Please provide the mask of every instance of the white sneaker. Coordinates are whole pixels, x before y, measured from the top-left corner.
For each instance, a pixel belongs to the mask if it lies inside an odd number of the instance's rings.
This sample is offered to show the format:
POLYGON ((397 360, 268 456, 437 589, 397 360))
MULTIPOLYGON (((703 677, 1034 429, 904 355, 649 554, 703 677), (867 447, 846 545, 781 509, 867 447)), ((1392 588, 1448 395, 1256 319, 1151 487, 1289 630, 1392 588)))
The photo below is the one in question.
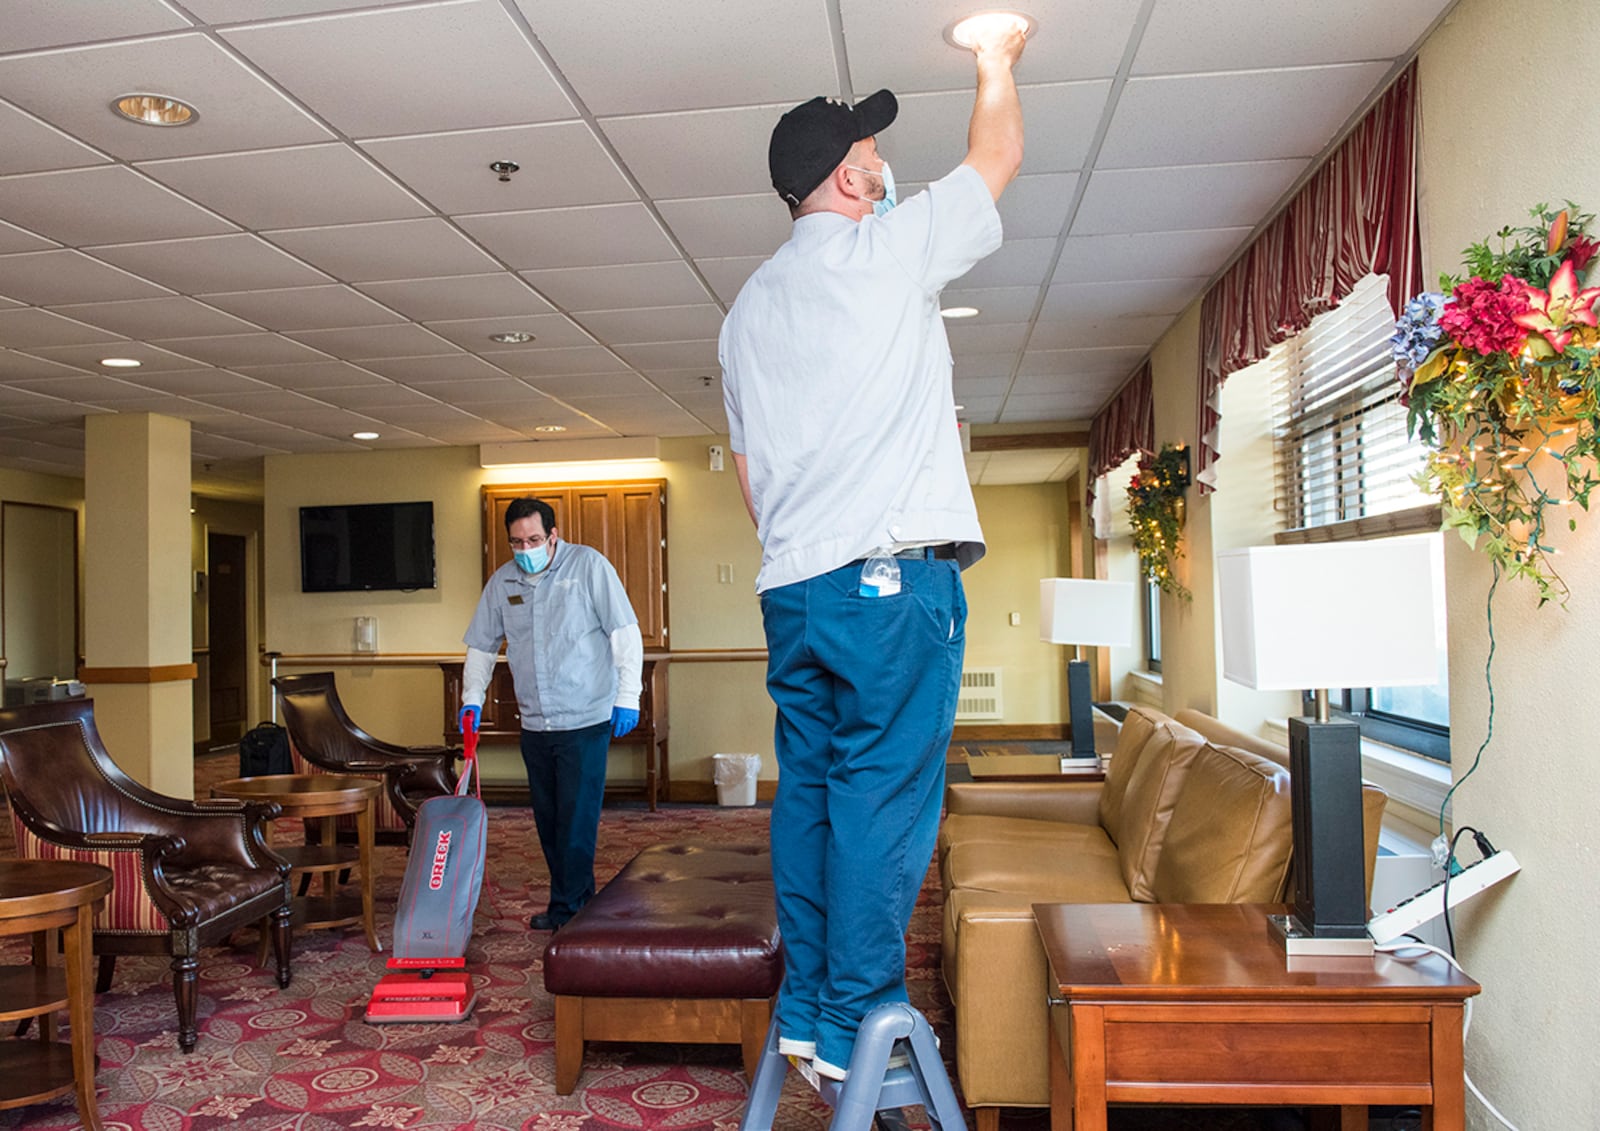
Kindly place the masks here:
POLYGON ((846 1080, 848 1075, 847 1069, 839 1067, 831 1063, 818 1058, 813 1058, 811 1065, 815 1075, 842 1082, 846 1080))
POLYGON ((778 1051, 780 1055, 799 1058, 809 1061, 816 1056, 816 1044, 814 1040, 804 1040, 792 1039, 780 1036, 778 1040, 778 1051))

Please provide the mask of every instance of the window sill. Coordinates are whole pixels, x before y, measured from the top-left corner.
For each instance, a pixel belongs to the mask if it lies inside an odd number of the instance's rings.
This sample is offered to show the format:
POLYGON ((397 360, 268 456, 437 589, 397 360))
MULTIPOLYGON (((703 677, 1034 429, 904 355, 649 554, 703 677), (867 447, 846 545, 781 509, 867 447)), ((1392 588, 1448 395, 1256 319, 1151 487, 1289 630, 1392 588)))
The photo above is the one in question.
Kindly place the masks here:
POLYGON ((1136 684, 1146 687, 1159 695, 1164 686, 1162 674, 1138 670, 1132 670, 1127 673, 1128 678, 1136 684))
MULTIPOLYGON (((1394 823, 1396 838, 1409 847, 1425 848, 1437 830, 1439 811, 1452 784, 1451 767, 1408 751, 1362 738, 1362 769, 1364 779, 1384 789, 1390 798, 1385 815, 1386 833, 1394 823)), ((1267 719, 1263 727, 1276 740, 1287 746, 1288 736, 1286 720, 1267 719)), ((1445 814, 1447 823, 1450 815, 1447 808, 1445 814)))

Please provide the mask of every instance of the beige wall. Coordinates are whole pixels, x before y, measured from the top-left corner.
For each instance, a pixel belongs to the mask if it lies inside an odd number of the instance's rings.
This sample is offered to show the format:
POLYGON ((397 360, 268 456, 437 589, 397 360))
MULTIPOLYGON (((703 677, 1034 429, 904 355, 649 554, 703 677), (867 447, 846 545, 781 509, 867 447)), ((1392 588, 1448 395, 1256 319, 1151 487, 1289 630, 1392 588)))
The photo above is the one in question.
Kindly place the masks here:
MULTIPOLYGON (((765 644, 754 586, 760 549, 732 471, 708 471, 707 446, 726 439, 711 436, 661 441, 661 464, 589 469, 482 469, 472 448, 268 458, 263 515, 265 553, 265 648, 289 654, 349 657, 355 615, 373 615, 379 619, 379 651, 384 658, 418 657, 412 667, 359 667, 318 660, 314 667, 333 668, 352 717, 381 738, 404 743, 438 742, 443 725, 438 659, 460 656, 460 639, 481 590, 481 486, 487 483, 574 481, 587 478, 663 478, 667 480, 669 611, 673 651, 761 650, 765 644), (423 499, 434 501, 438 588, 412 593, 302 594, 299 587, 298 508, 304 505, 423 499), (718 565, 732 566, 732 583, 719 582, 718 565)), ((1059 651, 1037 641, 1037 582, 1065 563, 1066 492, 1058 485, 979 489, 979 509, 990 544, 990 555, 968 574, 970 615, 968 661, 1007 668, 1007 722, 1060 722, 1063 714, 1059 651), (1023 626, 1010 628, 1006 613, 1020 611, 1023 626)), ((675 662, 669 677, 671 712, 670 755, 674 780, 709 783, 714 752, 762 753, 767 778, 777 773, 772 755, 773 712, 764 687, 765 665, 760 661, 675 662)), ((521 773, 513 751, 495 752, 485 772, 507 778, 521 773)), ((614 775, 636 776, 625 750, 614 755, 614 775)))
MULTIPOLYGON (((84 492, 81 480, 0 468, 0 502, 24 503, 72 509, 77 515, 77 534, 80 550, 76 583, 78 607, 78 638, 73 644, 74 654, 82 649, 82 519, 84 492)), ((4 614, 4 600, 16 600, 17 594, 0 594, 0 615, 4 614)), ((12 679, 29 673, 8 671, 4 673, 12 679)), ((4 639, 4 624, 0 622, 0 640, 4 639)))
MULTIPOLYGON (((1494 737, 1478 769, 1454 796, 1454 824, 1476 826, 1517 855, 1524 871, 1466 907, 1455 922, 1458 949, 1468 971, 1484 985, 1467 1050, 1468 1071, 1500 1109, 1522 1128, 1594 1126, 1600 1095, 1593 1068, 1592 941, 1600 931, 1591 830, 1600 789, 1600 763, 1592 747, 1600 726, 1600 701, 1588 691, 1600 614, 1600 515, 1579 513, 1576 535, 1558 526, 1551 536, 1562 555, 1556 559, 1574 594, 1568 607, 1539 609, 1528 584, 1505 581, 1494 598, 1494 737)), ((1592 5, 1545 0, 1464 0, 1425 45, 1420 58, 1423 136, 1420 169, 1424 256, 1431 282, 1440 270, 1457 270, 1460 249, 1506 225, 1523 223, 1532 204, 1572 199, 1589 211, 1600 207, 1600 106, 1583 64, 1566 68, 1559 60, 1592 60, 1600 50, 1600 22, 1592 5), (1552 130, 1531 124, 1559 105, 1552 130)), ((1486 558, 1447 538, 1453 773, 1465 773, 1485 732, 1489 704, 1482 669, 1489 644, 1485 607, 1491 576, 1486 558)), ((1495 1125, 1469 1098, 1470 1126, 1495 1125)))

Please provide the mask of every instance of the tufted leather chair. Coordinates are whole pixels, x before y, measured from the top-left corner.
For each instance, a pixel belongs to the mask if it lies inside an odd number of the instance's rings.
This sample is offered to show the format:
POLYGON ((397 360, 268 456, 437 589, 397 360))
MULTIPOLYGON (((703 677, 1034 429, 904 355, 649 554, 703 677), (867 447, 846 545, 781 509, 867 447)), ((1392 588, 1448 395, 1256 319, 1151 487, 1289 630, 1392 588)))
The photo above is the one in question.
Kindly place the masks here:
MULTIPOLYGON (((371 737, 351 720, 339 699, 332 671, 277 677, 272 681, 277 690, 290 740, 294 772, 304 774, 330 773, 382 777, 386 788, 378 794, 374 824, 377 841, 408 844, 419 804, 429 798, 453 793, 457 779, 455 764, 459 751, 441 746, 399 746, 371 737)), ((355 817, 338 817, 339 838, 355 835, 355 817)))
POLYGON ((276 803, 225 801, 196 802, 155 793, 123 773, 105 750, 94 720, 92 700, 75 700, 0 710, 0 780, 8 796, 18 853, 24 859, 66 859, 100 864, 113 871, 113 891, 94 921, 93 950, 99 957, 98 993, 109 989, 116 954, 171 954, 181 1047, 187 1053, 196 1046, 197 973, 201 948, 222 940, 240 926, 270 921, 279 986, 290 982, 290 910, 289 865, 265 845, 263 825, 281 811, 276 803))

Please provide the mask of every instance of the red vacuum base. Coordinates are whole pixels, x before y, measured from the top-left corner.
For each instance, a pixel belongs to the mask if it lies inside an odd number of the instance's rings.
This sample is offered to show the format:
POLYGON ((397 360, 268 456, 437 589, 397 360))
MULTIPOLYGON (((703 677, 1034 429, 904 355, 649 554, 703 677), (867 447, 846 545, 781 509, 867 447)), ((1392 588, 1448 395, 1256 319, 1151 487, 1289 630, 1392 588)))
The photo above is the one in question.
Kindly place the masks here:
POLYGON ((425 977, 420 974, 400 973, 384 975, 374 987, 364 1019, 370 1023, 447 1023, 467 1020, 477 1000, 470 975, 464 972, 447 972, 425 977))

